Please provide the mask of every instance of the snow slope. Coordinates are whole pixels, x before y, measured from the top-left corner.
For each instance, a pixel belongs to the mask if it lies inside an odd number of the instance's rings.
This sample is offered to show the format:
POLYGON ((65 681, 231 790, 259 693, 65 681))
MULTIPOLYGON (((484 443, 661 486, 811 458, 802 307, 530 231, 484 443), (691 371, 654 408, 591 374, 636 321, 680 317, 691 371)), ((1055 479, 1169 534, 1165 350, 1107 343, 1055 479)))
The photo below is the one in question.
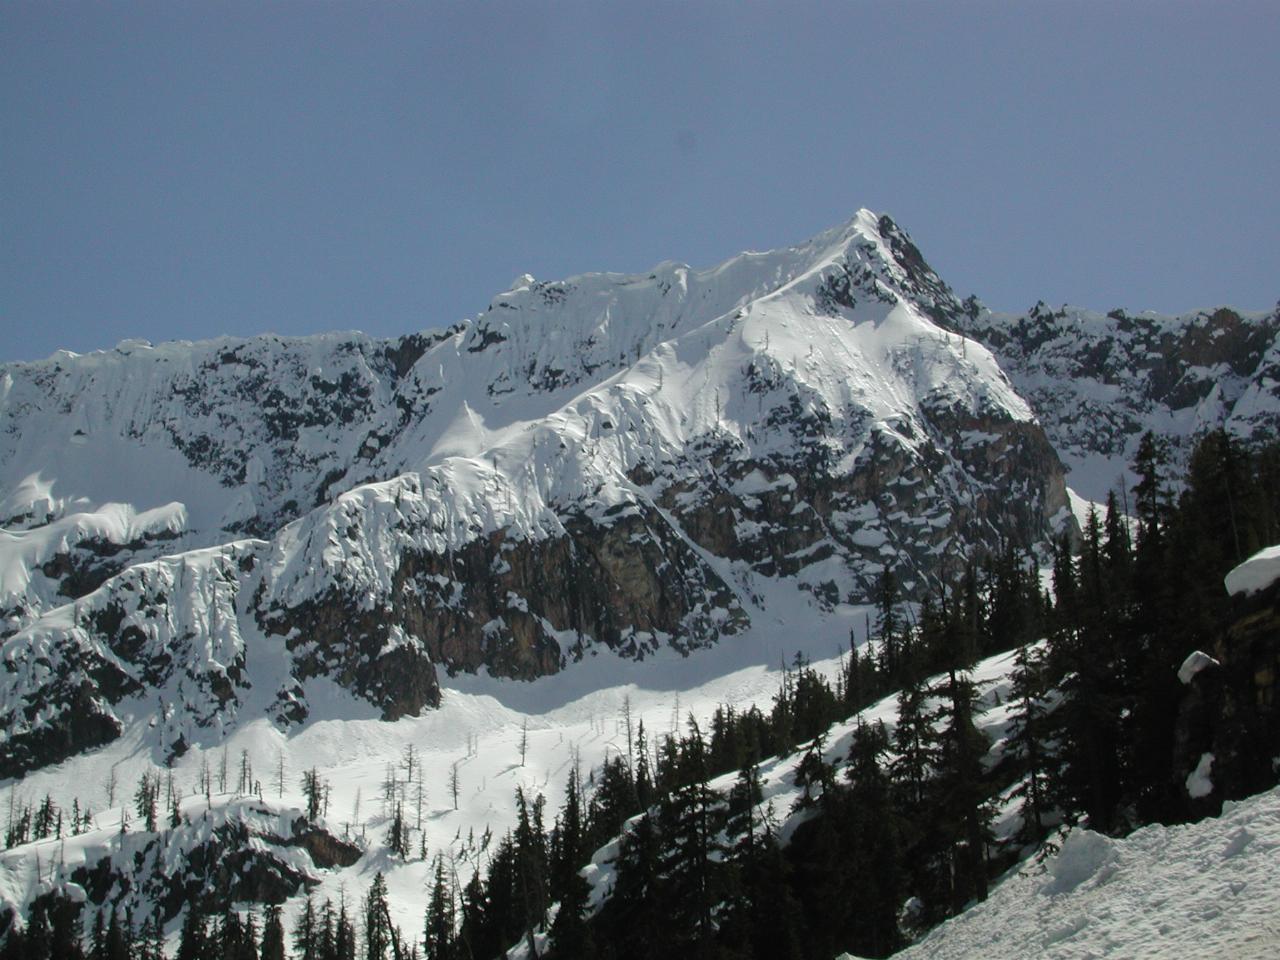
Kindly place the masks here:
POLYGON ((1187 825, 1145 827, 1118 841, 1080 828, 1069 833, 1058 852, 1024 865, 994 888, 989 899, 941 925, 913 947, 894 955, 903 960, 1013 960, 1032 956, 1060 960, 1108 957, 1255 960, 1275 957, 1280 946, 1280 916, 1276 910, 1276 892, 1280 887, 1280 788, 1226 806, 1222 816, 1187 825))

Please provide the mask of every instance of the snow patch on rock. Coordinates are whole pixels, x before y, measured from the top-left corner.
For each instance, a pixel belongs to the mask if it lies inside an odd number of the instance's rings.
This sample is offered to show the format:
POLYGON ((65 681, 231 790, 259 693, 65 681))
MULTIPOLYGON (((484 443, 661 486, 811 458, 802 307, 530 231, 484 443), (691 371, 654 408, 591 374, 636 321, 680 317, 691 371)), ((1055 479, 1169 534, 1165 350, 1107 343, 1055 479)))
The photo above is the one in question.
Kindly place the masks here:
POLYGON ((1227 590, 1231 595, 1255 593, 1265 589, 1280 578, 1280 544, 1262 549, 1226 574, 1224 581, 1227 590))

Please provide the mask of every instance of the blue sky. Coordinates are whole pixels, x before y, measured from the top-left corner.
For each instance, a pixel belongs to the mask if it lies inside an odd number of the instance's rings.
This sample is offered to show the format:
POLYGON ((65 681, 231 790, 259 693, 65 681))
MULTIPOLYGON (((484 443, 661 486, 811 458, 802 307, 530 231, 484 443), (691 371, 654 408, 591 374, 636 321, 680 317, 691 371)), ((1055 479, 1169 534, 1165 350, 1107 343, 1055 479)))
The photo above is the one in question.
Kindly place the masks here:
POLYGON ((61 346, 83 352, 136 336, 154 340, 357 328, 384 336, 444 325, 478 312, 520 272, 550 279, 593 270, 640 271, 668 258, 706 267, 739 251, 788 245, 846 219, 861 205, 893 214, 949 283, 998 309, 1023 310, 1036 301, 1171 311, 1220 304, 1267 310, 1280 298, 1280 54, 1280 3, 360 3, 38 3, 0 7, 0 359, 35 359, 61 346))

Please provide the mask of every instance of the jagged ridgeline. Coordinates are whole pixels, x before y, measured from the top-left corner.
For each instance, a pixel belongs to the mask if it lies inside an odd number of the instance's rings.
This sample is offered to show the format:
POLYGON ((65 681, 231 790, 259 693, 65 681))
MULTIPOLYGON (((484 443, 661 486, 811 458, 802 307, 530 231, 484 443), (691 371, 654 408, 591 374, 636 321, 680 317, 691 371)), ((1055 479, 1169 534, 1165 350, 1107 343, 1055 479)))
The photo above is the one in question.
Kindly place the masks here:
POLYGON ((702 272, 669 262, 642 276, 588 275, 548 284, 523 276, 476 319, 444 331, 385 341, 355 335, 122 345, 111 351, 0 367, 0 519, 4 524, 1 776, 13 776, 113 740, 131 718, 155 715, 156 746, 171 756, 262 713, 287 726, 313 714, 312 681, 334 682, 392 720, 439 702, 438 668, 526 679, 554 673, 593 649, 639 659, 668 646, 684 652, 730 640, 759 615, 763 585, 795 590, 819 610, 869 599, 883 571, 892 570, 906 597, 921 597, 958 573, 964 557, 1043 544, 1070 519, 1062 465, 1042 427, 984 347, 957 332, 971 316, 892 221, 862 210, 851 222, 790 250, 744 255, 702 272))
POLYGON ((0 898, 0 953, 69 956, 79 923, 99 958, 140 936, 146 958, 178 943, 180 957, 283 954, 286 931, 298 957, 397 954, 422 919, 425 956, 493 956, 517 942, 584 956, 641 956, 686 954, 714 921, 725 955, 883 954, 967 903, 1060 817, 1119 832, 1145 820, 1196 817, 1274 781, 1277 590, 1228 601, 1220 584, 1233 565, 1279 539, 1280 314, 1214 310, 1173 317, 1038 306, 1021 317, 957 299, 892 220, 867 213, 796 248, 740 256, 705 271, 667 262, 642 275, 587 275, 549 284, 522 276, 473 321, 387 341, 354 334, 159 344, 0 366, 0 768, 8 809, 0 898), (655 886, 631 869, 662 842, 697 854, 655 886), (679 885, 705 868, 731 880, 720 901, 679 885), (706 827, 720 817, 748 846, 721 858, 706 827), (756 791, 778 805, 778 833, 748 811, 756 791), (769 755, 754 785, 736 772, 769 755), (560 816, 543 798, 567 784, 560 816), (836 649, 865 638, 869 646, 835 661, 836 649), (926 833, 885 829, 903 818, 926 833), (1056 602, 1041 591, 1050 566, 1056 602))

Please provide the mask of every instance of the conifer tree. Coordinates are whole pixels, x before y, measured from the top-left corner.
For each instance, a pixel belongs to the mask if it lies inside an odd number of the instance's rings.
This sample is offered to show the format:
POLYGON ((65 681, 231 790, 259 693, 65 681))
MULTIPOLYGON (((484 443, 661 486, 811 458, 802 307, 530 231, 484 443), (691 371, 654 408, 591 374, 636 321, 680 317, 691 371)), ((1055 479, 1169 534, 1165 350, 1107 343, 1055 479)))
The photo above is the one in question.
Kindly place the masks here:
POLYGON ((593 947, 585 915, 590 892, 589 884, 579 873, 580 864, 585 854, 578 771, 572 769, 566 789, 566 801, 560 824, 556 854, 552 869, 550 898, 561 903, 550 931, 555 948, 555 956, 559 958, 588 957, 593 955, 593 947))
POLYGON ((365 960, 385 960, 392 945, 393 933, 387 900, 387 887, 383 873, 377 872, 367 894, 364 905, 364 928, 365 960))
POLYGON ((887 956, 902 944, 896 916, 904 897, 904 856, 900 815, 895 807, 890 781, 883 764, 890 741, 882 723, 871 726, 859 723, 853 734, 847 773, 849 784, 842 810, 847 819, 846 827, 848 859, 846 876, 851 880, 847 898, 853 909, 848 911, 844 932, 847 938, 839 947, 862 956, 874 957, 887 956))
POLYGON ((991 814, 982 773, 981 760, 990 745, 974 723, 977 695, 975 686, 967 674, 952 670, 948 674, 938 715, 942 728, 939 734, 934 789, 938 794, 937 806, 945 836, 944 856, 950 861, 950 914, 959 913, 971 899, 983 900, 987 897, 986 851, 990 836, 989 826, 991 814))
POLYGON ((315 767, 303 773, 302 786, 306 802, 306 812, 307 820, 313 823, 317 821, 321 815, 324 791, 321 778, 315 767))
POLYGON ((543 823, 544 798, 540 795, 532 803, 528 803, 522 788, 516 788, 517 822, 514 838, 516 865, 516 891, 519 907, 518 916, 523 924, 523 930, 529 943, 531 952, 535 952, 533 932, 542 925, 547 908, 547 872, 548 864, 546 839, 543 823))
POLYGON ((173 960, 203 960, 211 951, 215 945, 209 936, 206 917, 202 910, 194 903, 189 905, 183 919, 177 952, 173 960))
POLYGON ((309 892, 292 934, 293 960, 323 960, 319 948, 319 928, 313 895, 309 892))
POLYGON ((1022 823, 1017 836, 1019 844, 1037 843, 1044 834, 1044 818, 1049 808, 1046 783, 1049 761, 1045 739, 1048 731, 1045 701, 1048 691, 1043 656, 1031 646, 1025 645, 1018 649, 1011 678, 1011 692, 1010 725, 1007 737, 1010 755, 1016 758, 1022 781, 1015 789, 1013 796, 1021 798, 1020 816, 1022 823))
POLYGON ((929 755, 932 730, 925 708, 925 692, 918 682, 903 686, 897 701, 897 723, 894 730, 893 741, 897 757, 891 769, 896 792, 908 816, 912 816, 923 807, 929 767, 929 755))
POLYGON ((601 910, 597 924, 601 939, 612 946, 617 960, 654 960, 673 955, 667 948, 668 918, 668 899, 661 879, 660 840, 653 816, 646 811, 621 839, 619 855, 615 865, 616 877, 612 895, 601 910))
POLYGON ((410 850, 410 829, 405 821, 402 804, 397 801, 393 807, 391 823, 386 836, 386 844, 393 854, 402 859, 408 858, 410 850))
POLYGON ((455 909, 452 886, 446 872, 442 856, 437 854, 434 867, 434 876, 429 895, 424 924, 424 960, 450 960, 453 956, 455 909))
POLYGON ((263 924, 263 931, 261 941, 260 960, 285 960, 286 956, 285 936, 281 916, 281 911, 279 905, 271 904, 266 907, 263 924))
POLYGON ((476 871, 462 891, 460 908, 461 918, 457 940, 459 956, 468 959, 496 955, 503 947, 502 943, 492 936, 493 925, 488 915, 488 902, 484 883, 476 871))

